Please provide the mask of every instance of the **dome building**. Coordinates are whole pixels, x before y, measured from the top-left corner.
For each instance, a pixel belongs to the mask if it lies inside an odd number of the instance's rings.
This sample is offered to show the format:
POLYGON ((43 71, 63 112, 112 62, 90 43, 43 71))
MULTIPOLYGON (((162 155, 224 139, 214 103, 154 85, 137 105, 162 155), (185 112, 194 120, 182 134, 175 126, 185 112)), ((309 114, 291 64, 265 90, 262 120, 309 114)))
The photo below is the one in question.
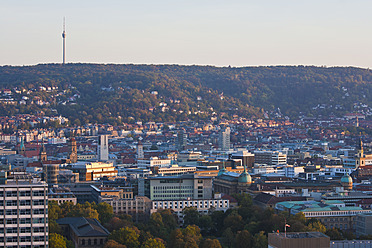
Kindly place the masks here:
POLYGON ((341 184, 344 188, 346 190, 352 190, 353 182, 352 177, 349 175, 348 174, 344 175, 341 179, 341 184))
POLYGON ((244 170, 241 174, 233 172, 227 171, 223 165, 223 167, 219 172, 213 183, 214 191, 215 192, 227 194, 232 195, 230 194, 247 192, 252 183, 252 179, 250 175, 246 170, 246 166, 244 166, 244 170))

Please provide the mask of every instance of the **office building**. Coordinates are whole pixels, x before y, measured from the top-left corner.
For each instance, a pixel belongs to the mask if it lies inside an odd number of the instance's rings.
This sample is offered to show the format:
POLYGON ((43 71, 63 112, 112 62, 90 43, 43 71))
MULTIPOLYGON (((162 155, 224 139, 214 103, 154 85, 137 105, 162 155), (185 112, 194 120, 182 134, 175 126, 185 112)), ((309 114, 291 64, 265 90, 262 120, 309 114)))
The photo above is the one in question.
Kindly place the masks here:
POLYGON ((220 131, 218 141, 218 146, 220 150, 224 151, 228 151, 230 148, 230 127, 226 127, 220 131))
POLYGON ((146 196, 154 201, 159 200, 172 200, 195 199, 212 199, 212 177, 204 177, 192 174, 185 174, 187 175, 173 176, 164 176, 144 178, 140 178, 138 181, 138 191, 140 196, 146 196))
POLYGON ((99 137, 98 148, 98 152, 97 150, 99 161, 107 161, 109 158, 109 153, 108 146, 109 148, 108 141, 108 135, 100 135, 99 137))
POLYGON ((225 211, 229 209, 229 200, 227 199, 216 198, 214 199, 193 200, 189 200, 157 201, 152 201, 151 213, 157 212, 160 209, 172 209, 175 214, 177 215, 179 224, 182 225, 184 216, 183 211, 185 208, 192 207, 196 209, 200 214, 208 214, 213 208, 213 211, 225 211))
POLYGON ((178 132, 177 137, 177 147, 178 151, 182 151, 186 149, 185 148, 187 144, 187 134, 185 129, 182 129, 178 132))
POLYGON ((139 159, 143 159, 144 157, 144 152, 142 142, 138 142, 137 147, 137 160, 139 159))
POLYGON ((43 248, 48 246, 48 215, 47 211, 48 207, 47 185, 43 182, 39 182, 35 180, 16 180, 12 181, 8 180, 6 184, 0 186, 0 247, 14 248, 19 247, 24 247, 43 248))
POLYGON ((148 159, 138 159, 137 162, 137 166, 140 168, 148 168, 156 166, 159 167, 166 167, 170 166, 172 162, 171 159, 163 159, 156 157, 152 157, 148 159))
POLYGON ((358 237, 362 235, 364 236, 368 235, 372 235, 372 213, 361 213, 356 216, 356 234, 358 237))
POLYGON ((254 151, 254 163, 257 164, 276 165, 285 165, 287 162, 287 155, 281 152, 277 151, 261 151, 257 150, 259 151, 254 151))
POLYGON ((66 167, 68 169, 75 173, 79 173, 79 181, 96 181, 101 179, 102 178, 111 178, 116 177, 118 172, 113 165, 113 163, 95 162, 76 162, 78 163, 71 164, 66 167))
POLYGON ((242 165, 245 166, 247 166, 247 168, 252 168, 252 167, 254 163, 254 154, 251 153, 247 151, 238 151, 238 152, 231 154, 231 159, 240 159, 242 161, 242 165))

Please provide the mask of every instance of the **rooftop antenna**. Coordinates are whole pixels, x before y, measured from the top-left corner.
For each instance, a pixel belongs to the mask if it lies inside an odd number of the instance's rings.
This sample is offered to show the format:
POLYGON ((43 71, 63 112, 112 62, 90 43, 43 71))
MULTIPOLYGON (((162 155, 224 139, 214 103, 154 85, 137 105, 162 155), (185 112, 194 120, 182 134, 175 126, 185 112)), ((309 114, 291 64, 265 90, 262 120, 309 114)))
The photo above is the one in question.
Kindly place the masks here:
POLYGON ((66 52, 65 47, 65 40, 66 36, 65 27, 65 16, 63 19, 63 30, 62 34, 63 42, 63 65, 65 65, 65 50, 66 52))

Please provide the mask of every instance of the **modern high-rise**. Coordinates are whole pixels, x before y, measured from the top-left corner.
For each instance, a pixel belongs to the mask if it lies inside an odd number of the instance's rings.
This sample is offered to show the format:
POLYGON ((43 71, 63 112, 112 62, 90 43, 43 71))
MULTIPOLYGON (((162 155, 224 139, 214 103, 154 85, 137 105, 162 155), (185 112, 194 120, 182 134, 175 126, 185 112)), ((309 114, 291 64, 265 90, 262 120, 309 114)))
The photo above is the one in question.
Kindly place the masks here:
POLYGON ((177 149, 180 151, 185 150, 187 143, 187 134, 185 129, 182 129, 178 132, 177 137, 177 149))
POLYGON ((99 161, 107 161, 109 159, 108 142, 108 135, 101 135, 99 136, 98 151, 98 155, 99 161))
POLYGON ((48 247, 48 216, 47 207, 48 209, 47 185, 43 182, 19 180, 11 181, 8 180, 6 184, 0 185, 0 247, 14 248, 19 247, 26 247, 35 248, 48 247))
POLYGON ((137 159, 143 159, 144 157, 144 152, 142 143, 139 141, 137 145, 137 159))
POLYGON ((230 149, 230 127, 225 127, 224 130, 223 128, 219 134, 218 145, 220 150, 225 151, 226 151, 230 149))

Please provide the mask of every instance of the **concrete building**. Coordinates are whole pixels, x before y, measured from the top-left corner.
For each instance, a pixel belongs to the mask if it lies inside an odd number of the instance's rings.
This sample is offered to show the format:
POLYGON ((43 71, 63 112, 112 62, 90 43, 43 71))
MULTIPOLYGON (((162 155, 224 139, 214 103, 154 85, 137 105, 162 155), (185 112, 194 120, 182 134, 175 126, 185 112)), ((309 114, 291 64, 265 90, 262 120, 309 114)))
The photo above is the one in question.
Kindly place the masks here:
POLYGON ((177 149, 178 151, 182 151, 186 149, 185 148, 187 144, 187 134, 185 129, 182 129, 178 132, 177 137, 177 149))
POLYGON ((138 181, 138 192, 140 196, 146 196, 154 201, 159 200, 172 200, 195 199, 212 199, 212 177, 204 177, 192 174, 193 175, 185 174, 187 175, 173 176, 164 176, 144 178, 140 178, 138 181))
POLYGON ((174 164, 170 167, 164 167, 160 168, 156 167, 152 167, 152 170, 153 174, 157 175, 166 176, 175 176, 180 175, 193 173, 196 171, 196 167, 183 166, 179 166, 175 164, 174 164))
POLYGON ((187 151, 183 151, 179 153, 178 152, 177 158, 177 162, 183 163, 186 162, 194 162, 203 160, 203 156, 202 156, 201 152, 187 151))
POLYGON ((157 157, 152 157, 149 159, 138 159, 137 164, 138 167, 141 168, 148 168, 156 166, 159 167, 167 167, 171 165, 172 161, 169 159, 161 159, 157 157))
POLYGON ((218 139, 218 146, 220 150, 224 151, 228 151, 230 148, 230 127, 226 127, 220 131, 218 139))
POLYGON ((151 201, 148 197, 144 196, 138 196, 130 198, 121 198, 116 196, 104 195, 99 197, 99 202, 105 202, 112 206, 113 208, 113 212, 116 214, 128 214, 132 216, 135 221, 142 221, 147 219, 150 215, 151 205, 151 201))
POLYGON ((247 166, 247 168, 252 168, 252 167, 254 163, 254 154, 251 153, 247 151, 239 151, 232 154, 231 155, 231 159, 240 159, 242 161, 242 165, 245 166, 247 166))
POLYGON ((177 216, 179 224, 182 225, 184 216, 183 211, 186 208, 191 207, 196 208, 197 211, 202 214, 208 214, 213 208, 213 211, 226 211, 229 207, 229 200, 225 199, 221 199, 220 197, 215 199, 193 200, 185 200, 163 201, 152 201, 151 213, 157 212, 160 209, 172 209, 177 216))
POLYGON ((16 248, 17 247, 48 247, 48 198, 47 194, 48 186, 43 182, 39 182, 35 179, 32 181, 23 181, 19 180, 13 181, 9 181, 4 185, 0 185, 0 247, 16 248))
POLYGON ((356 216, 356 234, 358 237, 362 235, 372 235, 372 213, 361 213, 356 216))
POLYGON ((115 168, 112 163, 96 162, 76 162, 78 163, 71 164, 66 167, 66 168, 71 170, 75 173, 79 173, 79 181, 95 181, 100 179, 104 177, 111 178, 116 177, 118 172, 115 168))
POLYGON ((73 241, 75 248, 103 248, 107 241, 108 235, 111 233, 107 230, 95 219, 80 217, 65 217, 67 218, 58 219, 57 222, 61 227, 64 236, 68 237, 69 239, 73 241))
POLYGON ((59 164, 43 164, 43 169, 44 179, 48 185, 50 187, 51 187, 58 184, 59 166, 59 164))
POLYGON ((143 159, 144 157, 144 152, 142 142, 138 142, 137 147, 137 152, 136 150, 137 154, 137 160, 139 159, 143 159))
POLYGON ((287 163, 287 155, 281 152, 277 151, 266 151, 256 150, 258 151, 254 151, 255 161, 254 163, 257 164, 276 165, 283 165, 287 163))
POLYGON ((311 201, 289 201, 277 203, 274 208, 280 211, 289 211, 292 215, 301 212, 305 215, 306 218, 314 218, 322 222, 328 229, 333 228, 338 228, 342 230, 355 230, 356 226, 355 220, 358 214, 367 213, 372 213, 372 210, 365 210, 359 207, 347 207, 343 201, 325 201, 321 202, 311 201))
POLYGON ((75 206, 77 203, 77 199, 75 195, 67 188, 50 188, 49 191, 48 196, 48 200, 51 201, 55 201, 59 204, 63 204, 65 202, 70 202, 74 204, 75 206))
POLYGON ((98 152, 97 150, 99 161, 107 161, 109 158, 109 152, 108 148, 109 146, 108 139, 108 135, 100 135, 99 137, 98 148, 98 152))
POLYGON ((305 248, 330 248, 330 238, 326 235, 322 233, 318 232, 309 232, 295 233, 289 232, 291 233, 268 233, 268 248, 300 248, 298 247, 305 248))

